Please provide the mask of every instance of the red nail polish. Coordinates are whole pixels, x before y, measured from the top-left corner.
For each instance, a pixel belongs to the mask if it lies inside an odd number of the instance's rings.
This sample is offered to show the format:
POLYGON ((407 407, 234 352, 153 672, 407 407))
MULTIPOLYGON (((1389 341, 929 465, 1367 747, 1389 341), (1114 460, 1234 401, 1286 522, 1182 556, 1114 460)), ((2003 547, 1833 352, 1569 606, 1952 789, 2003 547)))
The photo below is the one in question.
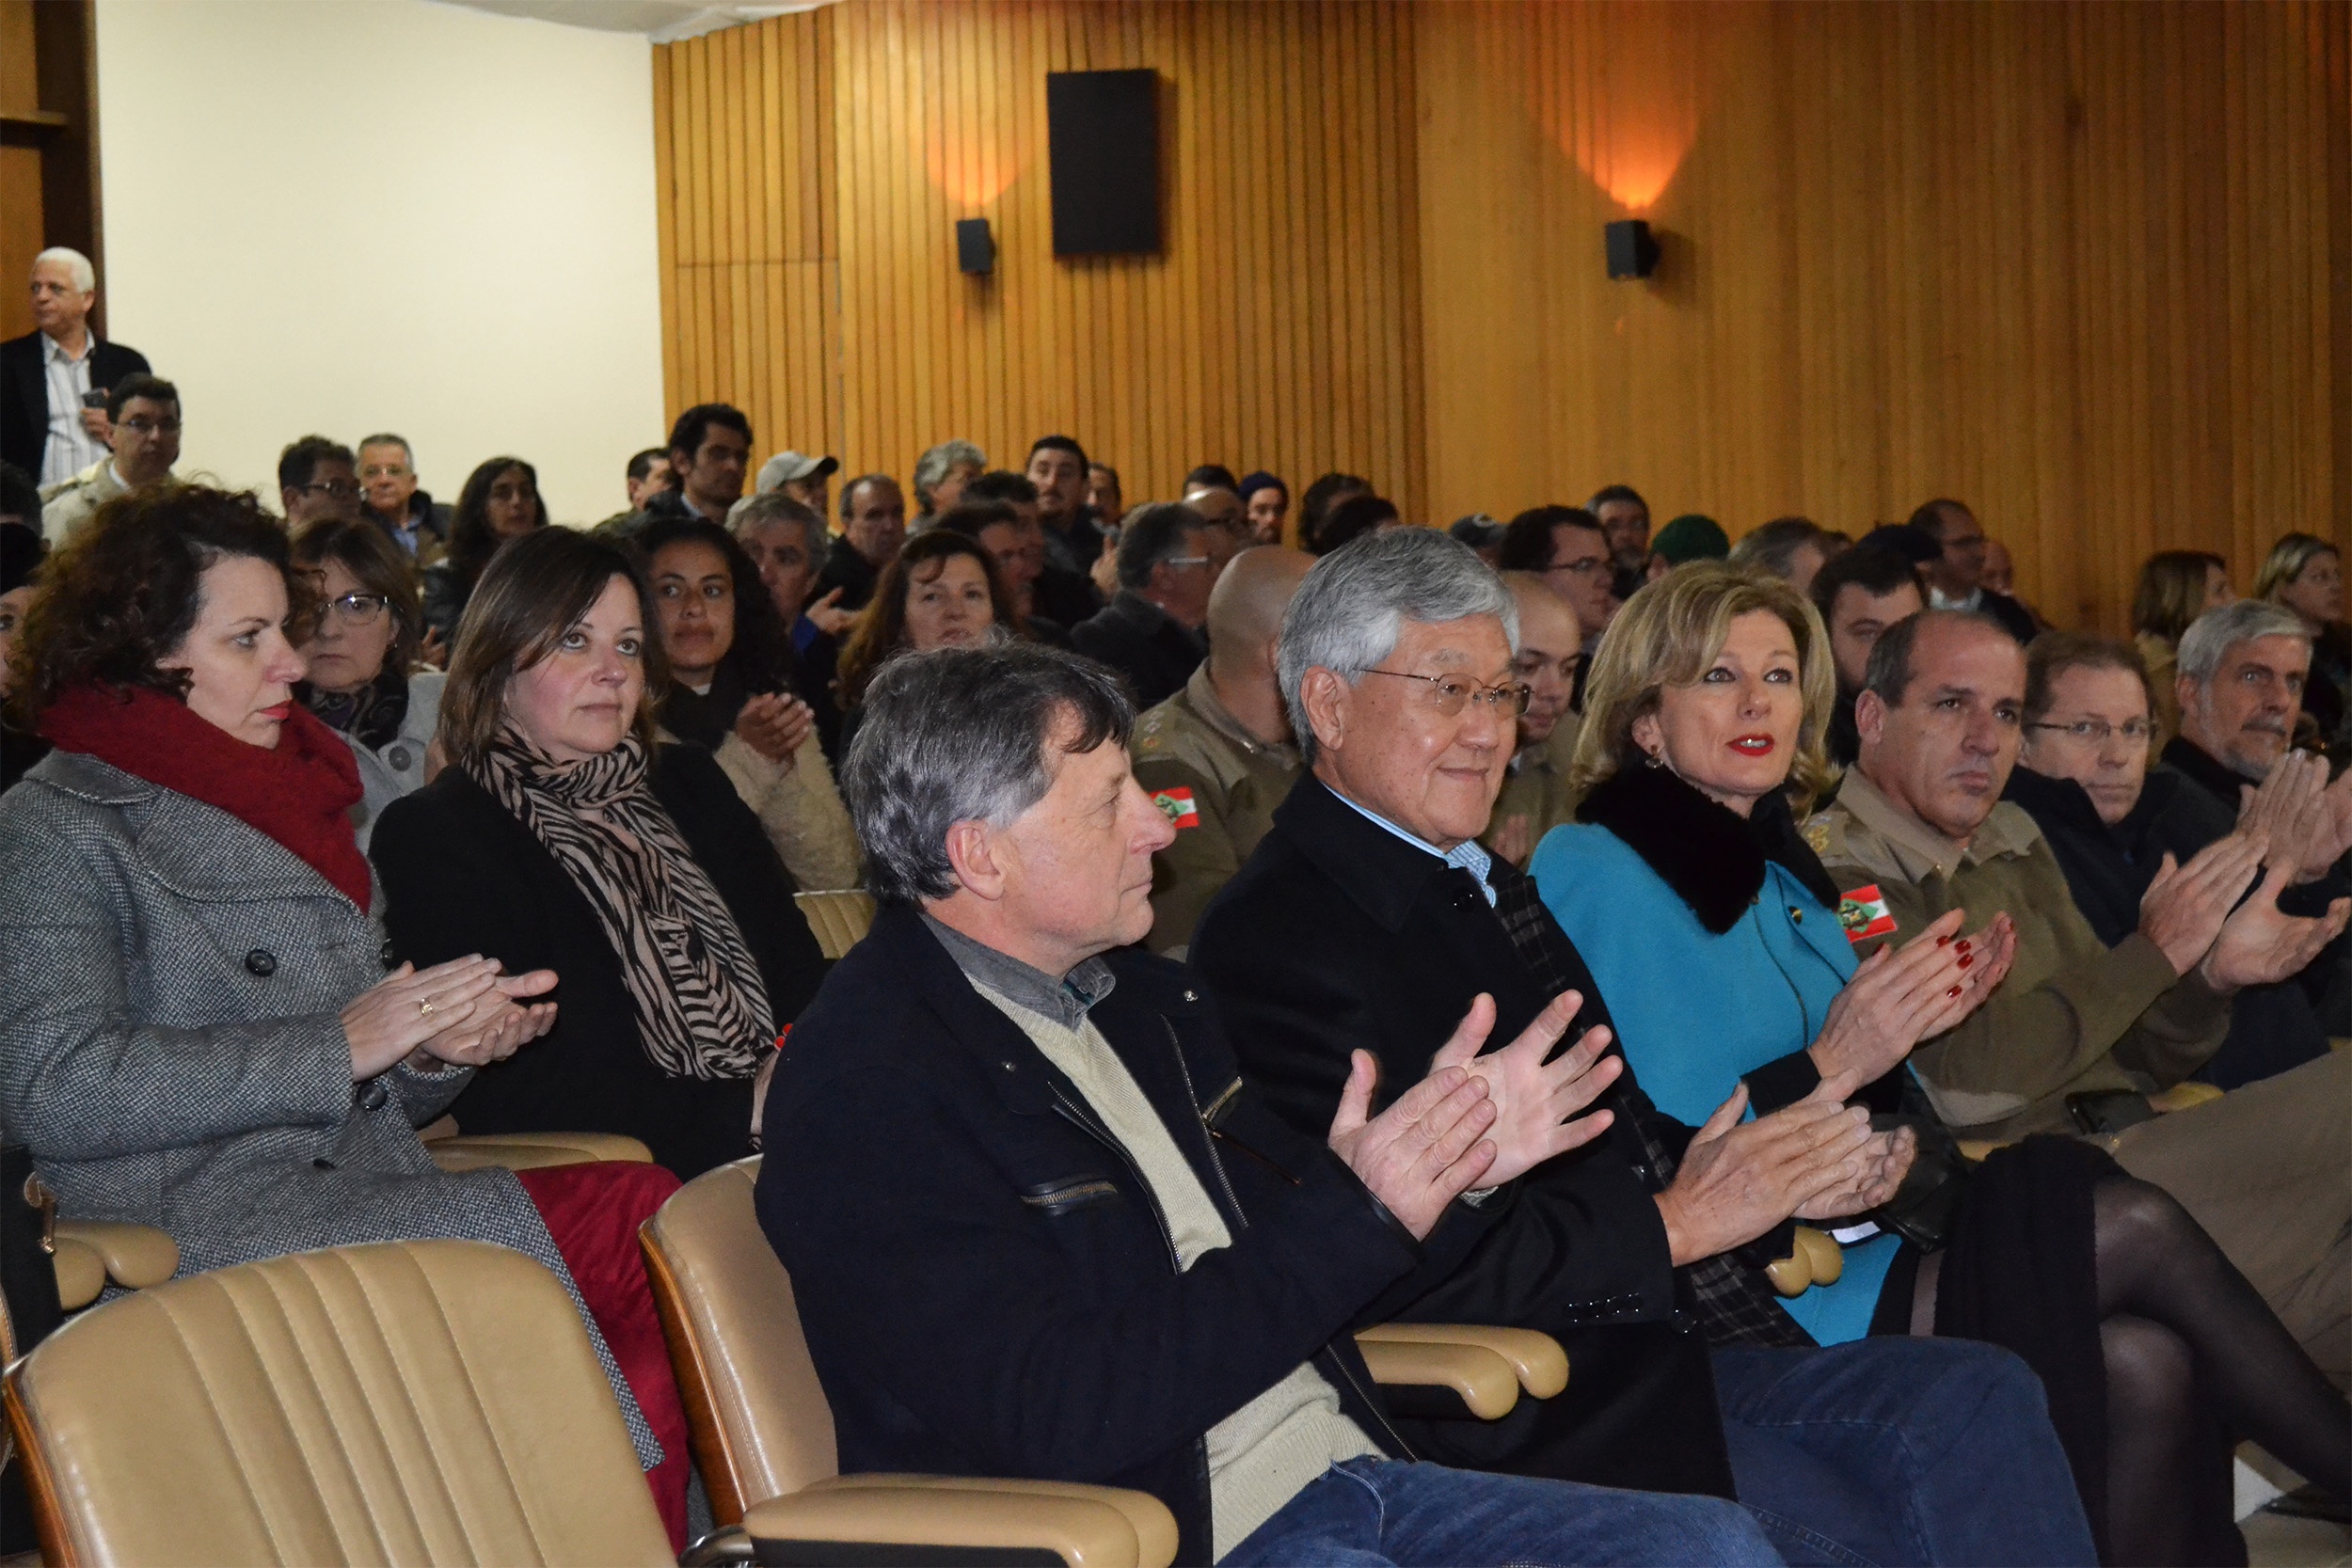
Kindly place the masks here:
POLYGON ((1947 945, 1951 939, 1947 936, 1939 936, 1936 940, 1936 945, 1941 946, 1947 945))
POLYGON ((1973 961, 1973 957, 1963 954, 1959 958, 1958 967, 1963 970, 1969 967, 1973 961))
POLYGON ((1956 998, 1960 996, 1962 988, 1956 985, 1947 991, 1947 998, 1956 998))

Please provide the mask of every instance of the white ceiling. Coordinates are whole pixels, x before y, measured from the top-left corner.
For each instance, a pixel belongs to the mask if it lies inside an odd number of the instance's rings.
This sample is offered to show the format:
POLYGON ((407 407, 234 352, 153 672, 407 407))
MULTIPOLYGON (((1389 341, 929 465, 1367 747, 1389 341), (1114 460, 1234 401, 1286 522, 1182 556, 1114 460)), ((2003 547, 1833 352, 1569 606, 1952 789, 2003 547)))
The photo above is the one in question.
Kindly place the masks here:
POLYGON ((735 25, 815 8, 833 0, 770 0, 766 3, 707 4, 698 0, 440 0, 447 3, 506 15, 536 19, 599 30, 643 34, 656 43, 670 42, 735 25))

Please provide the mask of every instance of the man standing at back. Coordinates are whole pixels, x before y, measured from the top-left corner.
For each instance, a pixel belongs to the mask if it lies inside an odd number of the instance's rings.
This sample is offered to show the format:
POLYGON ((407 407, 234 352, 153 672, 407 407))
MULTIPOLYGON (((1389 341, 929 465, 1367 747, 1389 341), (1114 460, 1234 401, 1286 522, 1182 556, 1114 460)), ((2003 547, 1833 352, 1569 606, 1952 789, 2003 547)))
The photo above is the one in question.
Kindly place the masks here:
POLYGON ((134 348, 98 339, 87 324, 96 297, 95 270, 87 256, 67 247, 51 247, 34 258, 29 285, 36 331, 0 344, 0 459, 20 467, 46 492, 66 483, 108 456, 109 432, 103 395, 128 374, 150 372, 149 361, 134 348))
POLYGON ((2021 644, 2031 641, 2038 629, 2031 615, 2021 603, 1984 585, 1989 542, 1981 525, 1963 502, 1941 498, 1922 504, 1909 518, 1910 525, 1939 543, 1942 553, 1922 568, 1930 589, 1930 608, 1981 612, 2008 630, 2021 644))

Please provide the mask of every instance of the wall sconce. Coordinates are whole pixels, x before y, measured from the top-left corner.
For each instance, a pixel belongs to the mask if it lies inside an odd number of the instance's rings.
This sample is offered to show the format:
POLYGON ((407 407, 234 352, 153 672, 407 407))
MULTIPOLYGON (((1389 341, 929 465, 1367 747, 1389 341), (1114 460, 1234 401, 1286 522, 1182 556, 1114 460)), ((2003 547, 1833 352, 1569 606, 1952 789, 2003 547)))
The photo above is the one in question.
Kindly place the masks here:
POLYGON ((982 216, 956 221, 957 250, 960 270, 966 275, 987 276, 993 273, 997 249, 991 234, 989 220, 982 216))
POLYGON ((1609 223, 1605 227, 1605 251, 1609 277, 1613 280, 1648 278, 1655 270, 1660 257, 1659 245, 1646 221, 1632 219, 1609 223))

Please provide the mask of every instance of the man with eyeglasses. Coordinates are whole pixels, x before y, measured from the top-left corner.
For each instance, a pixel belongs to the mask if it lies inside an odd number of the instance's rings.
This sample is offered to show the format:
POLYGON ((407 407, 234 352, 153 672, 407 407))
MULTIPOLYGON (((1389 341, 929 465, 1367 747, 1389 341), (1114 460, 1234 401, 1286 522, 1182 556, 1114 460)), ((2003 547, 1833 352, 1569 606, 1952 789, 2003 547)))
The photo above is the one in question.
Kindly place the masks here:
POLYGON ((363 515, 385 532, 421 570, 445 556, 452 509, 421 488, 412 449, 405 437, 393 433, 378 433, 365 437, 358 446, 358 476, 364 505, 363 515))
POLYGON ((1073 649, 1112 668, 1127 679, 1139 707, 1156 706, 1184 687, 1207 652, 1201 632, 1216 576, 1208 539, 1209 524, 1188 505, 1163 502, 1140 507, 1128 514, 1117 552, 1119 592, 1107 607, 1070 630, 1073 649))
POLYGON ((325 519, 358 521, 361 514, 362 494, 355 458, 350 449, 322 436, 312 435, 298 439, 285 447, 277 465, 282 511, 289 534, 297 533, 309 524, 325 519))
MULTIPOLYGON (((1917 1046, 1910 1064, 1943 1120, 1961 1137, 2002 1143, 2042 1132, 2091 1136, 2131 1174, 2168 1189, 2207 1230, 2338 1387, 2352 1380, 2352 1053, 2334 1052, 2204 1103, 2160 1114, 2156 1100, 2208 1063, 2227 1035, 2233 997, 2297 974, 2344 927, 2352 900, 2339 900, 2320 918, 2297 918, 2280 906, 2296 868, 2265 831, 2232 832, 2192 857, 2160 856, 2122 940, 2110 948, 2077 908, 2057 855, 2031 816, 2002 798, 2020 752, 2027 706, 2028 658, 2004 626, 1978 613, 1931 610, 1890 626, 1874 646, 1855 714, 1862 750, 1834 805, 1807 823, 1806 835, 1863 927, 1856 953, 1902 942, 1951 909, 1964 908, 1970 927, 2008 911, 2019 927, 2013 967, 2000 989, 1963 1023, 1917 1046)), ((2097 711, 2051 709, 2042 722, 2065 724, 2060 745, 2138 744, 2122 730, 2138 712, 2115 709, 2108 692, 2097 711)))
MULTIPOLYGON (((1534 573, 1574 610, 1582 635, 1581 658, 1587 664, 1603 632, 1622 604, 1615 588, 1616 574, 1609 541, 1599 520, 1588 510, 1560 505, 1544 505, 1520 513, 1508 523, 1500 553, 1499 570, 1534 573)), ((1570 705, 1581 715, 1582 692, 1581 665, 1570 705)))
POLYGON ((82 471, 70 481, 43 491, 42 531, 53 545, 60 543, 108 500, 127 492, 171 480, 181 445, 182 421, 178 393, 170 382, 140 372, 121 379, 108 394, 106 408, 112 456, 82 471))

